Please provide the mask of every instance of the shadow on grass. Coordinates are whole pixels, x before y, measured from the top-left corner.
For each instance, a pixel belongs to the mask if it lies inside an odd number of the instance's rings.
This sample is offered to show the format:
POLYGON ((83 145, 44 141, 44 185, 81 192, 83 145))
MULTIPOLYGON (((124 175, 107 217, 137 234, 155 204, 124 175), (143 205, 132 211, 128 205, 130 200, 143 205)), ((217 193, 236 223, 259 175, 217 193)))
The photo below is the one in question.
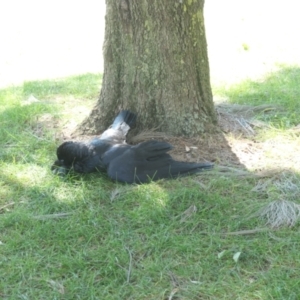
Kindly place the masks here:
POLYGON ((299 106, 300 92, 299 86, 300 78, 300 66, 290 66, 280 65, 278 71, 269 74, 259 80, 246 80, 240 83, 227 87, 218 87, 214 88, 214 94, 228 98, 229 103, 258 106, 257 105, 269 104, 278 106, 279 108, 266 114, 262 114, 258 117, 272 125, 284 129, 300 124, 300 104, 299 106))

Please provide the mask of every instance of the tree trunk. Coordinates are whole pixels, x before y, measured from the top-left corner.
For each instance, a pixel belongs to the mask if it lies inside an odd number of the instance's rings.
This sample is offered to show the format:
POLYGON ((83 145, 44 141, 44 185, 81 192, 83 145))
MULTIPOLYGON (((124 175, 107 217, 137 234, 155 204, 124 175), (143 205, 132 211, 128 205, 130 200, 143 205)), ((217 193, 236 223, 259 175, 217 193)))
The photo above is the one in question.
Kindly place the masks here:
POLYGON ((117 113, 122 109, 130 109, 138 114, 138 129, 158 128, 162 131, 175 135, 195 136, 205 132, 215 131, 216 119, 212 98, 203 13, 204 0, 118 0, 106 0, 106 19, 105 40, 103 48, 104 60, 104 74, 102 87, 99 100, 88 118, 83 123, 81 128, 86 132, 97 134, 109 126, 117 113))

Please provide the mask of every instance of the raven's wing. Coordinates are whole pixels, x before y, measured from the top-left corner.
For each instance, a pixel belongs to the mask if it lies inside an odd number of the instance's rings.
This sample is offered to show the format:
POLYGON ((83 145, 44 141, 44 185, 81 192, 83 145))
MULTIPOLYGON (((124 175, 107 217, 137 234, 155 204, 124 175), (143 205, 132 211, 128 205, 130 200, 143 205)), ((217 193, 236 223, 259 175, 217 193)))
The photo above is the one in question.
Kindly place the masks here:
POLYGON ((114 121, 110 128, 105 131, 104 131, 100 137, 101 140, 108 140, 116 144, 117 143, 125 143, 126 141, 126 136, 129 130, 135 125, 137 115, 133 113, 128 110, 122 110, 117 116, 114 121))
POLYGON ((110 162, 114 160, 118 157, 123 155, 127 150, 133 147, 134 146, 129 145, 125 143, 126 144, 117 144, 113 145, 102 155, 101 159, 104 166, 106 168, 109 166, 110 162))
POLYGON ((120 155, 110 161, 107 171, 109 177, 117 181, 129 183, 141 183, 164 178, 173 178, 182 175, 197 173, 205 169, 209 169, 213 167, 213 164, 209 163, 192 163, 175 161, 167 152, 173 148, 169 143, 156 141, 148 141, 128 148, 120 155))

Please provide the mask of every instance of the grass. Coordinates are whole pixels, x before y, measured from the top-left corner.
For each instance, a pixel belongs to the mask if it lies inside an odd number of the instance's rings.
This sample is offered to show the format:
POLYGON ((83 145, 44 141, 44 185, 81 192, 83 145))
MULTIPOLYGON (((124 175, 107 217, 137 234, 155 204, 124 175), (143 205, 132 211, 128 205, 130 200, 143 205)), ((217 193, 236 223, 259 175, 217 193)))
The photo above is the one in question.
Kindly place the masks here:
POLYGON ((270 112, 264 113, 257 117, 277 129, 288 129, 299 124, 300 122, 300 104, 299 106, 300 92, 298 84, 300 80, 300 67, 296 65, 292 66, 280 65, 278 67, 278 71, 267 75, 259 80, 256 81, 249 79, 237 84, 228 86, 219 86, 214 88, 214 93, 222 97, 226 98, 232 103, 251 105, 271 104, 277 106, 276 110, 270 112))
POLYGON ((23 87, 24 97, 29 96, 33 94, 38 98, 48 99, 57 96, 72 96, 78 99, 95 99, 95 98, 99 92, 99 80, 101 77, 101 75, 89 74, 80 75, 69 77, 63 79, 53 80, 33 81, 25 82, 23 87))
MULTIPOLYGON (((298 299, 300 289, 298 276, 300 267, 299 250, 299 224, 292 228, 284 227, 276 231, 267 230, 250 235, 226 235, 225 233, 264 227, 263 220, 248 217, 268 196, 268 189, 259 194, 253 189, 258 183, 258 179, 219 175, 205 175, 169 181, 153 182, 149 184, 128 186, 112 182, 104 175, 70 176, 63 180, 54 176, 49 169, 54 159, 57 142, 55 138, 55 128, 39 124, 41 117, 49 114, 61 122, 68 116, 66 112, 70 105, 90 105, 97 97, 102 76, 89 75, 52 81, 28 82, 23 86, 0 91, 1 122, 0 133, 1 144, 0 157, 0 291, 1 299, 298 299), (22 105, 32 95, 39 101, 26 105, 22 105)), ((296 88, 296 81, 292 89, 287 89, 284 100, 293 99, 296 88)), ((256 93, 264 94, 266 87, 257 86, 256 93)), ((240 89, 239 95, 244 102, 243 94, 249 91, 240 89)), ((286 116, 294 112, 286 106, 286 116)), ((300 180, 295 173, 293 180, 300 180)))

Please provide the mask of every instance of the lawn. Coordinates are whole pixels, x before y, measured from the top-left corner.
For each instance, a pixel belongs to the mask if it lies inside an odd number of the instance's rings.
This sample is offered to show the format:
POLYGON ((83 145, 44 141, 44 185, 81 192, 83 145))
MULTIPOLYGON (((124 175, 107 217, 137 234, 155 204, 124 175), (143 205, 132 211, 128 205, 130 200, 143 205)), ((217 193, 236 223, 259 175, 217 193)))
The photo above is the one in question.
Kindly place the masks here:
MULTIPOLYGON (((55 158, 55 151, 62 139, 61 132, 70 132, 82 120, 98 97, 102 75, 88 74, 54 80, 24 82, 23 86, 1 89, 0 94, 0 138, 1 142, 0 159, 0 299, 298 299, 300 294, 299 224, 283 225, 276 229, 266 224, 267 219, 252 215, 273 201, 286 200, 300 205, 300 165, 266 177, 258 177, 255 168, 250 172, 222 172, 216 163, 216 171, 177 180, 163 180, 142 185, 125 185, 112 182, 103 173, 81 176, 72 174, 64 179, 54 176, 49 169, 55 158)), ((299 95, 299 68, 295 66, 283 66, 280 72, 265 78, 263 82, 246 81, 238 85, 224 86, 214 86, 214 95, 228 99, 228 103, 255 105, 267 103, 285 108, 279 112, 271 110, 266 116, 260 112, 255 118, 269 125, 257 130, 256 136, 246 138, 257 143, 263 143, 275 139, 281 144, 292 142, 299 146, 299 133, 293 129, 300 123, 299 108, 295 101, 299 95)), ((269 162, 279 168, 282 162, 273 156, 271 148, 265 154, 269 162)), ((227 139, 241 139, 226 132, 227 139)))

